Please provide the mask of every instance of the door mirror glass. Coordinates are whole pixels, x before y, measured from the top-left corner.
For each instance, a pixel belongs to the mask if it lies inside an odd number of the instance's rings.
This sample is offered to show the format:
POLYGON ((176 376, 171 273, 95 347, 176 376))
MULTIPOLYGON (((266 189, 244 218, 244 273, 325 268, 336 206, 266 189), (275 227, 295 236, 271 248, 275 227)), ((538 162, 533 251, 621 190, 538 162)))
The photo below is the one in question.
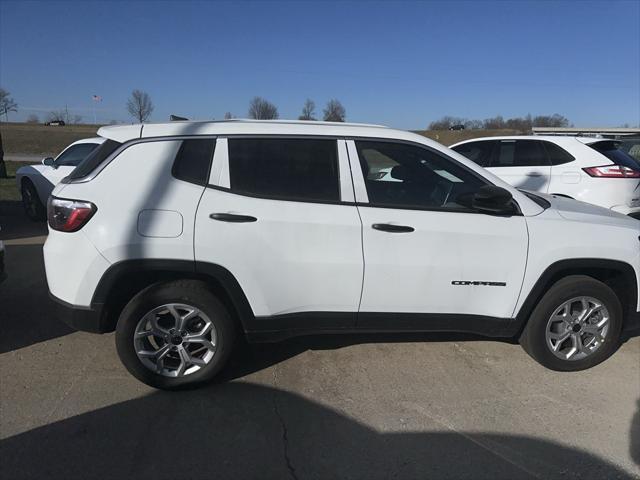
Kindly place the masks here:
POLYGON ((512 200, 513 200, 512 194, 507 190, 503 188, 490 185, 481 187, 473 196, 472 201, 472 208, 478 211, 485 213, 497 215, 506 215, 515 213, 516 210, 512 200))
POLYGON ((54 158, 52 157, 47 157, 42 160, 42 164, 53 168, 57 168, 57 166, 54 158))

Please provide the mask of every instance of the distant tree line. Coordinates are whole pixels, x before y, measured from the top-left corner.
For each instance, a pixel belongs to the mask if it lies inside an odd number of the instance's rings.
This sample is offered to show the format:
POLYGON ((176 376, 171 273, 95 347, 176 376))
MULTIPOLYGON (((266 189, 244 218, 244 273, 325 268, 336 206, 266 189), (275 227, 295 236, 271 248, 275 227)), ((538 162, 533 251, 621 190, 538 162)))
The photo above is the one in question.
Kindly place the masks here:
MULTIPOLYGON (((64 109, 56 110, 49 112, 46 118, 46 122, 63 122, 66 124, 78 124, 82 122, 83 116, 75 114, 71 115, 66 107, 64 109)), ((27 121, 29 123, 38 123, 38 117, 34 115, 30 115, 27 121)))
POLYGON ((449 116, 445 116, 438 120, 434 121, 429 124, 429 130, 447 130, 455 126, 462 125, 467 129, 509 129, 521 131, 529 131, 534 127, 567 127, 571 124, 566 117, 556 113, 552 115, 541 115, 533 117, 530 114, 524 117, 517 117, 505 119, 500 115, 482 120, 476 120, 449 116))
MULTIPOLYGON (((248 112, 248 117, 252 119, 263 120, 278 119, 279 115, 277 107, 272 103, 261 97, 255 97, 251 100, 248 112)), ((341 102, 336 99, 330 99, 323 110, 322 121, 345 122, 346 118, 346 111, 341 102)), ((316 107, 315 102, 308 98, 303 105, 302 112, 298 119, 308 121, 317 121, 316 107)), ((229 111, 225 115, 225 119, 235 118, 229 111)))

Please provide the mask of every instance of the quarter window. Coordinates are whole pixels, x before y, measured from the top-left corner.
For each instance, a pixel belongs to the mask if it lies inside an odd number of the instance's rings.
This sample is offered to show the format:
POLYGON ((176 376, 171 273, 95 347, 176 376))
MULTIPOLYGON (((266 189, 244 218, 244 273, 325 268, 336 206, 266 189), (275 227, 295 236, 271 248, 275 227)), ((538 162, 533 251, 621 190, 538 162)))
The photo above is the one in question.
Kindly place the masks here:
POLYGON ((181 180, 201 185, 208 184, 209 172, 215 145, 215 139, 188 139, 183 141, 176 156, 172 170, 173 176, 181 180))
POLYGON ((449 159, 422 147, 401 143, 370 141, 357 141, 356 145, 365 180, 369 202, 376 206, 392 206, 409 208, 467 210, 472 195, 481 187, 487 184, 480 177, 449 159))
POLYGON ((230 184, 231 190, 238 193, 287 200, 336 202, 340 200, 337 150, 336 140, 328 139, 256 138, 232 138, 228 140, 230 184))
POLYGON ((576 159, 565 150, 559 146, 551 142, 542 142, 547 153, 550 161, 552 165, 559 165, 569 163, 576 159))
POLYGON ((79 164, 62 182, 67 183, 77 179, 83 178, 89 175, 103 163, 115 150, 119 148, 122 144, 107 138, 99 147, 95 149, 87 156, 79 164))

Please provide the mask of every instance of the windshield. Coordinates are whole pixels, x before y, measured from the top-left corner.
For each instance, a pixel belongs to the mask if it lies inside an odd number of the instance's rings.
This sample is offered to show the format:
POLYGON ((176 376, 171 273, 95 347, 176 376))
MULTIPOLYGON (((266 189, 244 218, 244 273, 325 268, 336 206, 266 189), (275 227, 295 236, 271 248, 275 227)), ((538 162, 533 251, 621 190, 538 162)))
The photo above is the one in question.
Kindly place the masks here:
POLYGON ((56 164, 59 166, 76 166, 95 149, 100 145, 96 143, 84 143, 75 145, 68 148, 56 158, 56 164))

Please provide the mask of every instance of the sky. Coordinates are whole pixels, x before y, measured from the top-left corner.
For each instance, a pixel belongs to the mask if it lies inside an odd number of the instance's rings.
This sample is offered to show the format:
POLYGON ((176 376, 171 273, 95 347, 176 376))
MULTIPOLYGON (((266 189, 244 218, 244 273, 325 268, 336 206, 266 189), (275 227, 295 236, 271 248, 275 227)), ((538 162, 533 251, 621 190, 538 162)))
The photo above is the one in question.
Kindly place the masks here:
POLYGON ((640 125, 640 0, 599 2, 563 1, 285 2, 161 2, 149 1, 19 2, 0 0, 0 86, 11 93, 19 108, 8 120, 23 121, 32 113, 44 118, 49 111, 65 108, 92 124, 95 110, 98 123, 130 122, 125 103, 133 88, 149 92, 155 107, 151 121, 166 121, 171 113, 194 119, 221 119, 227 111, 238 117, 246 117, 250 99, 260 95, 277 105, 281 118, 298 118, 305 99, 314 99, 319 116, 328 99, 336 98, 346 107, 347 121, 383 124, 402 129, 421 129, 444 115, 481 119, 497 115, 504 117, 559 113, 580 127, 640 125), (104 98, 99 104, 91 101, 94 94, 104 98))

